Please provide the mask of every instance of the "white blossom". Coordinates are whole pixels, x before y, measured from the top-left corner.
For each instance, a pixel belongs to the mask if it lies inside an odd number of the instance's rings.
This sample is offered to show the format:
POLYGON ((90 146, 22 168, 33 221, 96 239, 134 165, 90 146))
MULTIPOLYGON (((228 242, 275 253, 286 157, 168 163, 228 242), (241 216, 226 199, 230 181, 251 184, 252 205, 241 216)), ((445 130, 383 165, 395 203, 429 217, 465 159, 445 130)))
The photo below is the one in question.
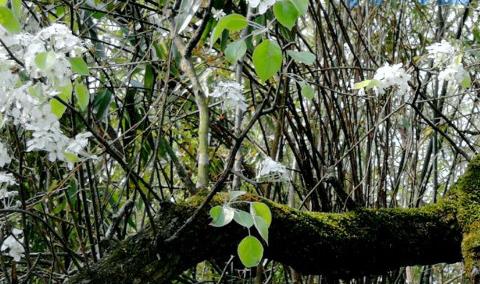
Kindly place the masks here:
POLYGON ((48 157, 49 161, 53 162, 57 160, 64 161, 65 157, 64 153, 70 139, 64 135, 60 132, 52 131, 36 131, 32 133, 32 138, 27 143, 27 151, 45 151, 48 153, 48 157))
POLYGON ((23 232, 24 231, 17 229, 12 230, 12 234, 5 239, 2 244, 1 249, 2 252, 8 251, 8 255, 12 257, 16 262, 20 261, 20 260, 24 255, 25 250, 21 242, 23 242, 23 237, 19 237, 23 232))
POLYGON ((56 52, 67 53, 73 51, 82 52, 84 51, 83 44, 82 40, 76 36, 73 35, 70 29, 66 26, 62 24, 55 23, 38 32, 36 37, 44 41, 50 41, 51 46, 53 47, 56 52))
POLYGON ((5 185, 12 185, 16 184, 15 178, 14 178, 12 174, 3 172, 0 172, 0 184, 5 185))
POLYGON ((226 14, 222 9, 218 10, 217 10, 214 8, 212 8, 212 14, 214 19, 218 21, 219 20, 225 16, 226 16, 226 14))
MULTIPOLYGON (((78 135, 73 139, 68 138, 61 129, 58 117, 53 114, 50 105, 50 101, 54 95, 58 95, 60 89, 71 84, 72 71, 67 55, 73 56, 86 51, 82 40, 74 35, 66 25, 56 23, 39 31, 34 35, 23 33, 11 34, 0 26, 0 36, 3 42, 8 48, 20 61, 24 62, 24 71, 32 79, 42 78, 47 79, 33 84, 31 80, 20 81, 19 70, 23 68, 14 61, 4 48, 0 48, 0 115, 2 119, 2 124, 10 122, 28 131, 30 138, 27 142, 27 151, 46 151, 49 161, 67 161, 66 156, 67 152, 73 154, 80 154, 87 142, 88 134, 78 135)), ((11 159, 5 147, 0 143, 0 168, 9 163, 11 159)), ((16 181, 7 174, 0 173, 0 186, 11 185, 16 181)), ((11 198, 14 194, 1 187, 2 196, 11 198)))
POLYGON ((81 154, 85 151, 84 149, 88 144, 88 138, 92 136, 92 133, 88 132, 83 133, 77 134, 70 144, 67 148, 66 151, 77 154, 81 154))
POLYGON ((438 78, 440 80, 452 82, 463 87, 468 87, 470 84, 470 76, 468 72, 466 71, 461 63, 453 63, 449 65, 444 69, 444 70, 439 73, 438 78))
POLYGON ((402 64, 398 64, 392 65, 386 64, 379 68, 378 68, 374 76, 375 83, 375 89, 379 94, 383 94, 387 88, 395 86, 397 87, 400 93, 405 93, 408 89, 408 82, 412 76, 402 68, 402 64))
POLYGON ((276 0, 247 0, 250 7, 253 8, 257 8, 258 6, 258 12, 259 14, 263 14, 272 6, 276 3, 276 0))
POLYGON ((260 164, 257 170, 257 180, 263 182, 284 182, 290 180, 289 174, 285 166, 269 157, 266 157, 260 164))
POLYGON ((228 110, 233 110, 238 106, 242 111, 246 111, 247 107, 243 93, 243 87, 238 83, 234 81, 222 81, 217 84, 213 92, 209 94, 210 97, 219 98, 223 99, 224 105, 228 110))
POLYGON ((435 43, 427 47, 428 55, 429 58, 433 59, 435 65, 440 65, 446 63, 455 55, 456 51, 456 49, 448 42, 444 40, 443 40, 439 43, 435 43))
POLYGON ((9 154, 8 153, 6 146, 2 143, 0 143, 0 167, 2 167, 10 163, 11 162, 11 158, 9 154))

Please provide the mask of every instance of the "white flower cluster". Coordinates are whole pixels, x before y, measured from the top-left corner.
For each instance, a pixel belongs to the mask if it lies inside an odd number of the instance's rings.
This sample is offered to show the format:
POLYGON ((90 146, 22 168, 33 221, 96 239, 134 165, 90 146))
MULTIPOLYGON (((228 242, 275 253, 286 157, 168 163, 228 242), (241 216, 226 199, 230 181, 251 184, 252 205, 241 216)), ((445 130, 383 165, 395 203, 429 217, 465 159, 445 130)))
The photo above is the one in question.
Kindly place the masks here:
POLYGON ((285 182, 290 180, 289 174, 285 166, 280 163, 275 161, 269 157, 266 157, 259 165, 257 171, 257 175, 256 179, 261 182, 285 182))
POLYGON ((444 40, 443 40, 439 43, 435 43, 427 47, 428 57, 429 58, 433 59, 434 63, 434 65, 440 65, 444 64, 452 59, 456 52, 456 49, 448 42, 444 40))
POLYGON ((1 252, 8 251, 8 255, 12 257, 16 262, 20 261, 21 257, 23 257, 25 251, 23 245, 22 246, 23 239, 24 238, 20 236, 23 234, 23 230, 18 229, 14 228, 11 233, 3 242, 1 246, 1 252))
POLYGON ((465 70, 461 61, 461 55, 458 54, 458 50, 453 47, 448 41, 442 40, 442 42, 433 44, 427 47, 428 55, 429 58, 433 59, 434 63, 434 66, 443 69, 443 70, 439 72, 438 79, 441 81, 446 81, 451 82, 459 86, 466 88, 470 87, 471 79, 469 73, 465 70))
POLYGON ((440 80, 453 82, 458 85, 465 87, 468 87, 470 83, 470 76, 468 72, 464 69, 463 64, 454 62, 449 65, 442 71, 439 73, 438 78, 440 80))
POLYGON ((251 8, 257 8, 258 6, 258 12, 259 14, 263 14, 272 6, 276 3, 276 0, 247 0, 248 3, 251 8))
POLYGON ((406 73, 401 64, 389 65, 388 63, 381 67, 378 68, 374 76, 375 84, 375 88, 374 86, 375 91, 381 94, 385 93, 385 89, 396 86, 399 92, 403 94, 408 90, 408 82, 412 76, 410 74, 406 73))
MULTIPOLYGON (((85 140, 90 134, 83 134, 73 139, 66 136, 61 129, 58 118, 52 111, 51 103, 53 96, 59 95, 63 92, 70 96, 72 91, 71 81, 72 71, 66 55, 74 56, 86 52, 81 40, 72 34, 67 26, 60 24, 54 24, 46 28, 42 29, 34 35, 23 33, 11 34, 0 26, 0 37, 8 49, 0 47, 0 112, 4 120, 2 124, 10 122, 25 129, 31 133, 31 139, 27 141, 27 151, 44 151, 48 153, 48 159, 53 162, 58 160, 68 162, 68 166, 72 167, 74 162, 78 161, 77 155, 82 155, 86 157, 86 152, 79 145, 87 146, 85 140), (32 80, 26 80, 20 77, 22 72, 32 80), (33 83, 33 79, 39 79, 37 83, 33 83), (22 61, 24 66, 15 61, 22 61), (11 53, 15 58, 11 59, 11 53)), ((0 148, 0 165, 4 165, 8 159, 1 154, 9 155, 0 148)))
POLYGON ((226 16, 226 14, 223 10, 223 9, 218 10, 214 8, 212 8, 212 15, 214 19, 218 21, 219 20, 225 16, 226 16))
POLYGON ((238 106, 241 110, 246 111, 247 107, 243 93, 243 87, 238 83, 234 81, 220 81, 215 87, 213 92, 209 94, 210 97, 219 98, 223 99, 224 107, 229 110, 234 110, 238 106))

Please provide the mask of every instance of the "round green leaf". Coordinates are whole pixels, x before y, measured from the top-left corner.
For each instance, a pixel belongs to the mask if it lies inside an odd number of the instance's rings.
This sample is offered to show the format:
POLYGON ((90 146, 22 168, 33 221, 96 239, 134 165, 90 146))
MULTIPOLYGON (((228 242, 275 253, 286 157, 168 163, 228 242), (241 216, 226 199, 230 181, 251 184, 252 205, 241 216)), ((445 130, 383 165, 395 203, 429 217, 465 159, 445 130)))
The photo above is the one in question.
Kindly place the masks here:
POLYGON ((55 54, 52 50, 47 52, 41 52, 36 54, 35 57, 34 61, 37 67, 42 70, 46 70, 51 68, 55 65, 56 61, 55 54))
POLYGON ((293 60, 297 62, 298 63, 303 63, 309 65, 313 64, 315 62, 316 58, 316 57, 313 53, 304 51, 302 52, 295 51, 291 50, 288 50, 287 53, 289 56, 293 58, 293 60))
POLYGON ((309 100, 312 100, 314 98, 315 94, 315 92, 312 86, 306 83, 303 83, 302 85, 301 92, 302 96, 309 100))
POLYGON ((228 224, 233 220, 235 211, 233 208, 226 206, 215 206, 210 209, 210 215, 212 219, 211 225, 215 227, 220 227, 224 226, 228 224))
POLYGON ((237 250, 238 255, 243 265, 248 268, 257 266, 260 262, 263 257, 264 250, 262 245, 260 241, 255 237, 251 236, 246 236, 239 244, 237 250))
POLYGON ((266 204, 259 202, 252 202, 250 206, 250 212, 252 216, 259 216, 263 218, 268 226, 270 226, 272 219, 272 217, 271 212, 269 208, 266 204))
POLYGON ((220 19, 216 26, 215 27, 212 33, 211 44, 212 45, 218 40, 225 29, 226 29, 232 32, 239 31, 247 27, 248 23, 247 19, 243 16, 239 14, 230 14, 220 19))
POLYGON ((6 7, 0 7, 0 23, 8 32, 13 33, 17 33, 21 31, 21 26, 19 22, 12 12, 11 10, 6 7))
POLYGON ((247 48, 247 46, 244 40, 238 40, 227 45, 225 52, 226 59, 231 63, 233 64, 235 63, 243 57, 246 52, 247 48))
POLYGON ((287 28, 291 30, 293 26, 295 26, 296 21, 299 16, 300 16, 299 12, 295 6, 291 1, 287 0, 283 0, 275 3, 273 7, 273 11, 276 19, 278 20, 278 22, 287 28))
POLYGON ((244 227, 249 228, 253 226, 254 224, 253 218, 252 218, 251 214, 241 210, 236 210, 234 216, 234 220, 240 225, 244 227))
POLYGON ((282 51, 279 45, 272 41, 267 39, 260 44, 256 47, 253 53, 253 63, 257 74, 264 82, 270 78, 280 70, 282 61, 282 51))

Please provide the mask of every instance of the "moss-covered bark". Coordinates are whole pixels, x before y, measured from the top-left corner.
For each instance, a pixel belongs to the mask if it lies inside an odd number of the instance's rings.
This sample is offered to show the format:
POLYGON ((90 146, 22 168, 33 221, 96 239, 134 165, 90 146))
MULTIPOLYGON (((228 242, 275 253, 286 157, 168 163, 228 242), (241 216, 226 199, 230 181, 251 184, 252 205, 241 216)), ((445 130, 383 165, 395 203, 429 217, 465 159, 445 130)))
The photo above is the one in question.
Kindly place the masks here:
POLYGON ((455 205, 457 209, 457 218, 462 230, 463 235, 462 248, 462 254, 464 259, 465 271, 472 280, 473 283, 480 283, 480 156, 478 156, 470 162, 468 169, 464 175, 460 178, 452 189, 449 198, 455 205))
MULTIPOLYGON (((440 203, 417 209, 393 209, 373 210, 365 209, 339 214, 301 212, 266 200, 272 210, 273 220, 270 230, 270 242, 265 251, 265 257, 291 266, 297 271, 308 274, 327 274, 343 277, 365 274, 374 274, 401 266, 419 264, 430 264, 442 262, 457 262, 465 258, 466 271, 474 279, 478 277, 480 248, 480 157, 471 163, 467 172, 454 187, 451 194, 440 203)), ((157 237, 149 228, 123 241, 98 263, 72 277, 69 283, 163 283, 202 260, 223 258, 236 253, 236 244, 248 233, 235 223, 222 228, 216 228, 208 225, 209 219, 206 211, 189 226, 174 242, 167 245, 154 241, 168 238, 193 212, 198 202, 193 200, 189 203, 181 205, 164 204, 157 216, 156 226, 159 232, 157 237)), ((256 196, 247 196, 248 199, 257 200, 256 196)), ((219 196, 215 202, 222 202, 219 196)))

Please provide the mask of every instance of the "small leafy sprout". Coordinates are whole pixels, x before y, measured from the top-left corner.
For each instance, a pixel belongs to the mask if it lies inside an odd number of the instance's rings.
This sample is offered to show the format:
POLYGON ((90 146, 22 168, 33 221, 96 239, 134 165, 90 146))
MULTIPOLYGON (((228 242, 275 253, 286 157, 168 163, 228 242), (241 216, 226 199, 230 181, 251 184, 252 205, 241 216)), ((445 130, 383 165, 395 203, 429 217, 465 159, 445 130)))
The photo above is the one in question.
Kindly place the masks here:
POLYGON ((250 228, 254 227, 263 240, 268 244, 268 230, 272 221, 272 215, 270 209, 265 203, 259 202, 252 202, 240 201, 237 199, 247 192, 241 191, 230 191, 228 194, 228 200, 225 204, 212 207, 209 212, 212 219, 210 225, 216 227, 222 227, 234 221, 241 226, 244 227, 248 230, 248 235, 239 244, 237 250, 238 255, 243 265, 248 268, 253 267, 259 264, 263 257, 264 248, 260 240, 251 234, 250 228), (249 203, 249 212, 232 207, 231 205, 237 203, 249 203))

